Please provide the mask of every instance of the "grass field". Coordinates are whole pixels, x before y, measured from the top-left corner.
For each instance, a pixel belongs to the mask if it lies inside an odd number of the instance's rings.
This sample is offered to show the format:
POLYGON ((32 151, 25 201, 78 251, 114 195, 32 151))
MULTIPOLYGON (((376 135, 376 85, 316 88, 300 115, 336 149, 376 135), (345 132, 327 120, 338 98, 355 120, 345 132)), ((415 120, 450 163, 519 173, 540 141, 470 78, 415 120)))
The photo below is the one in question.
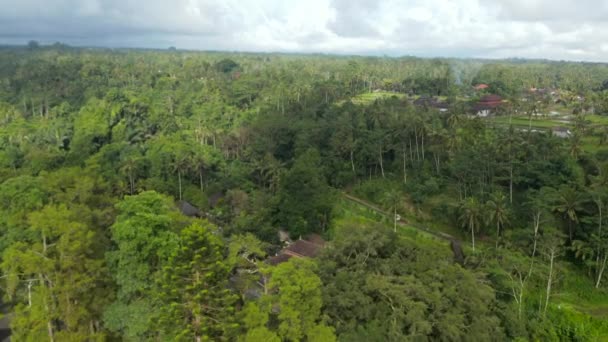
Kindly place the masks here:
POLYGON ((373 103, 375 100, 380 99, 391 98, 389 97, 395 96, 399 98, 405 98, 406 96, 405 94, 401 93, 385 91, 381 91, 379 92, 365 93, 357 95, 352 98, 352 102, 356 104, 363 105, 367 105, 373 103))
MULTIPOLYGON (((532 128, 549 128, 559 126, 571 127, 574 125, 567 116, 557 116, 555 117, 532 117, 531 124, 532 128)), ((490 118, 491 121, 502 124, 507 124, 511 123, 515 126, 529 127, 530 121, 527 116, 499 116, 490 118)), ((608 116, 590 115, 586 115, 585 119, 590 122, 592 126, 599 125, 608 125, 608 116)))
MULTIPOLYGON (((511 117, 505 116, 500 116, 487 119, 491 122, 499 126, 507 126, 511 124, 516 128, 527 129, 531 126, 533 130, 539 130, 546 131, 558 126, 573 128, 573 123, 564 117, 558 117, 548 118, 544 117, 536 118, 532 118, 531 123, 528 117, 520 116, 515 116, 511 117)), ((601 151, 608 151, 608 145, 599 145, 599 137, 595 136, 586 136, 582 138, 583 145, 583 150, 589 153, 597 153, 601 151)), ((585 117, 590 123, 590 127, 608 125, 608 116, 590 115, 586 115, 585 117)))

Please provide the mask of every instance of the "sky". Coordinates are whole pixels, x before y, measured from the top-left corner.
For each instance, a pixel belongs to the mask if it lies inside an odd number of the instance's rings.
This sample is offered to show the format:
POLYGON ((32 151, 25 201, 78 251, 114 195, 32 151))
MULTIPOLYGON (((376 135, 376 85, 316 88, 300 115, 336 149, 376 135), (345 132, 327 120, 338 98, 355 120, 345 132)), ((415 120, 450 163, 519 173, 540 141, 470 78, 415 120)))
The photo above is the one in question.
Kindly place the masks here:
POLYGON ((24 44, 31 39, 46 44, 58 41, 77 46, 165 48, 174 46, 180 49, 273 52, 289 52, 432 57, 523 58, 608 62, 608 0, 317 0, 17 0, 0 0, 0 44, 24 44))

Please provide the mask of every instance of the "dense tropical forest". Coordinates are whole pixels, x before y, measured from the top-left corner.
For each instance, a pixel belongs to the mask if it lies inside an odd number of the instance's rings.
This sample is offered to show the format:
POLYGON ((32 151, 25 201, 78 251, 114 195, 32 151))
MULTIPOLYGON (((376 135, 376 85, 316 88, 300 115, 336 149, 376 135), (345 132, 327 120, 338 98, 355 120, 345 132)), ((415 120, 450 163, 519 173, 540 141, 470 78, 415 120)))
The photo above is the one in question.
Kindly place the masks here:
POLYGON ((0 47, 0 291, 14 341, 551 341, 605 341, 608 337, 608 226, 608 65, 529 60, 482 60, 399 58, 110 49, 79 49, 59 44, 43 47, 32 41, 27 47, 0 47), (475 108, 486 100, 496 102, 488 116, 475 108))

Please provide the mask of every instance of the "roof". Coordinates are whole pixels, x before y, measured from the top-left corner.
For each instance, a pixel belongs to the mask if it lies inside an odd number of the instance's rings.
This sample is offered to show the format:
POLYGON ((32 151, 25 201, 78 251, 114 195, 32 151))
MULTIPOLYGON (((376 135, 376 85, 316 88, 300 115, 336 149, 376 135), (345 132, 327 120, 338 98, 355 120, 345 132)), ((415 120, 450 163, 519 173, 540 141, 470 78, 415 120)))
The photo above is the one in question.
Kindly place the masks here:
POLYGON ((502 103, 502 99, 500 96, 496 95, 486 95, 481 98, 477 103, 473 105, 472 109, 475 111, 491 110, 496 108, 500 106, 502 103))
POLYGON ((267 259, 267 263, 271 265, 276 265, 287 261, 292 257, 300 258, 304 257, 315 258, 324 247, 325 241, 319 234, 312 234, 307 236, 307 240, 300 239, 291 244, 287 247, 283 249, 276 255, 267 259))
POLYGON ((437 98, 433 98, 426 96, 421 96, 412 103, 415 105, 420 106, 424 106, 438 108, 447 108, 449 107, 447 103, 439 101, 437 98))
POLYGON ((177 203, 178 208, 183 215, 190 217, 202 217, 203 215, 201 211, 197 208, 188 202, 183 200, 177 203))
POLYGON ((325 240, 318 234, 314 234, 314 233, 309 235, 304 239, 306 240, 321 247, 325 245, 325 240))
POLYGON ((298 240, 283 250, 283 253, 298 257, 315 257, 319 252, 322 247, 321 245, 309 241, 303 240, 298 240))
POLYGON ((498 96, 500 95, 495 95, 493 94, 491 95, 487 95, 482 97, 479 102, 483 103, 494 102, 502 102, 502 97, 498 96))
POLYGON ((485 84, 481 83, 483 84, 479 84, 475 86, 474 87, 475 90, 480 90, 489 88, 489 85, 485 84))
POLYGON ((292 256, 288 254, 284 254, 282 253, 275 256, 271 257, 267 260, 268 264, 273 265, 273 266, 284 262, 288 261, 292 256))

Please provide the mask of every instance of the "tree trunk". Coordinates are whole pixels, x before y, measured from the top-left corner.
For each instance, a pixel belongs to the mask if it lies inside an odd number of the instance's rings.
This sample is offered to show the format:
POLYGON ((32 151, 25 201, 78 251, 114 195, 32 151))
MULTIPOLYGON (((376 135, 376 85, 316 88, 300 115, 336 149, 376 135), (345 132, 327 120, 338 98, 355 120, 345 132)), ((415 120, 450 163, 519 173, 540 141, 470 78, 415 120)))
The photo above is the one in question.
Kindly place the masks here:
POLYGON ((129 172, 129 176, 130 190, 130 194, 133 195, 134 189, 134 182, 132 174, 132 172, 129 172))
POLYGON ((204 191, 203 178, 203 172, 201 167, 199 170, 199 180, 201 193, 205 192, 204 191))
POLYGON ((598 288, 602 276, 603 270, 606 264, 606 258, 605 256, 603 264, 604 265, 600 266, 601 253, 602 247, 601 243, 602 225, 602 221, 603 217, 602 214, 602 210, 603 204, 600 198, 597 198, 595 202, 598 208, 599 215, 598 230, 598 243, 596 255, 596 273, 597 277, 596 288, 598 288))
POLYGON ((27 284, 28 292, 28 307, 31 307, 32 305, 32 296, 31 292, 32 284, 33 280, 29 280, 31 281, 28 281, 28 286, 27 284))
POLYGON ((47 321, 47 331, 49 338, 50 342, 54 342, 54 333, 52 323, 51 321, 47 321))
POLYGON ((409 147, 410 161, 414 162, 413 161, 413 157, 412 142, 410 137, 409 139, 409 147))
POLYGON ((181 202, 182 198, 182 185, 181 176, 181 172, 178 168, 178 181, 179 195, 179 199, 181 202))
POLYGON ((474 229, 475 231, 474 227, 476 226, 472 225, 471 224, 471 228, 472 244, 472 248, 474 252, 475 250, 475 234, 474 229))
POLYGON ((355 176, 356 176, 356 173, 354 161, 354 151, 352 148, 350 151, 350 159, 352 171, 355 176))
MULTIPOLYGON (((518 305, 518 318, 521 319, 521 312, 523 300, 523 296, 525 288, 525 284, 527 279, 527 277, 522 277, 522 273, 517 270, 518 282, 518 288, 516 291, 516 286, 512 284, 512 295, 514 299, 518 305)), ((515 283, 515 281, 511 275, 510 274, 508 275, 512 282, 515 283)))
POLYGON ((537 240, 540 224, 540 218, 541 212, 539 211, 535 213, 534 218, 534 231, 533 246, 533 250, 531 256, 531 262, 527 277, 529 278, 531 276, 533 268, 535 255, 537 247, 537 240))
POLYGON ((382 178, 385 178, 385 175, 383 165, 383 161, 382 150, 380 150, 379 158, 380 166, 381 170, 382 178))
POLYGON ((417 130, 415 130, 415 136, 416 152, 417 160, 420 160, 419 146, 418 139, 417 130))
POLYGON ((434 153, 433 152, 433 156, 435 161, 436 172, 438 176, 440 173, 440 158, 438 154, 434 153))
POLYGON ((511 162, 510 167, 510 175, 509 188, 510 204, 514 203, 513 202, 513 166, 511 162))
POLYGON ((404 145, 403 152, 403 174, 404 184, 408 183, 407 182, 406 162, 406 150, 404 145))
POLYGON ((500 224, 498 220, 497 221, 497 230, 496 245, 495 247, 497 250, 499 241, 500 235, 500 224))
POLYGON ((595 286, 596 289, 599 288, 603 274, 604 271, 606 267, 608 259, 608 254, 607 252, 604 256, 604 258, 601 267, 600 267, 598 272, 597 279, 595 286))
POLYGON ((548 307, 551 289, 552 283, 553 271, 553 267, 555 254, 555 250, 551 250, 550 255, 550 266, 547 284, 546 293, 545 304, 544 308, 543 315, 546 315, 546 312, 548 307))
POLYGON ((424 135, 425 134, 421 133, 421 145, 422 159, 425 160, 425 156, 424 139, 424 135))

